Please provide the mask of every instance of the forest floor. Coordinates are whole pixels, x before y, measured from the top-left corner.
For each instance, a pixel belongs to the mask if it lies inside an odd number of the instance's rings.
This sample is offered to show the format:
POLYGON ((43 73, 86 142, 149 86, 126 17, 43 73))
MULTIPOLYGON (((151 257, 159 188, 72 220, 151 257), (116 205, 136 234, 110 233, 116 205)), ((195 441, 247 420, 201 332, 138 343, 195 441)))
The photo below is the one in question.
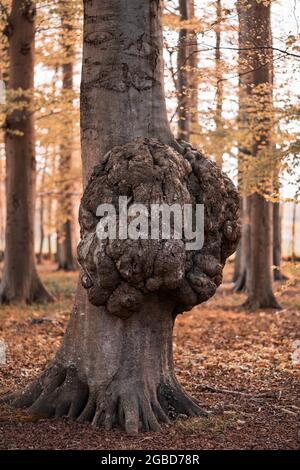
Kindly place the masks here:
MULTIPOLYGON (((135 437, 129 437, 119 430, 107 431, 68 421, 67 419, 51 420, 33 418, 21 411, 13 410, 6 406, 0 406, 0 449, 206 449, 300 449, 300 348, 295 341, 300 339, 300 265, 286 263, 284 269, 289 278, 289 282, 275 284, 276 295, 282 306, 282 310, 249 312, 240 307, 244 299, 244 294, 233 294, 229 284, 223 284, 213 299, 178 318, 174 334, 174 352, 177 376, 185 388, 208 409, 216 412, 207 418, 179 419, 170 425, 164 425, 160 433, 145 433, 135 437)), ((0 307, 0 339, 7 345, 7 363, 0 367, 0 395, 28 384, 42 370, 59 346, 69 316, 74 294, 77 274, 54 272, 53 267, 45 265, 41 270, 42 277, 57 300, 50 306, 0 307)), ((224 279, 230 281, 232 267, 229 263, 224 279)))

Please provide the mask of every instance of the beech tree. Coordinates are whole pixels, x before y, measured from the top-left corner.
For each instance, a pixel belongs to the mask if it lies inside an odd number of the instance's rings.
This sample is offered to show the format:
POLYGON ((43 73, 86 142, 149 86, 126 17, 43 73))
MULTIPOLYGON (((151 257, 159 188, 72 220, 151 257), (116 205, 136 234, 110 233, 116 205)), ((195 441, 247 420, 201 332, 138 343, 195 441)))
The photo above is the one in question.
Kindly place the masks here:
POLYGON ((236 3, 239 23, 238 38, 238 72, 239 78, 238 99, 239 103, 238 120, 238 146, 239 150, 238 165, 238 186, 240 191, 243 196, 240 200, 242 221, 242 228, 241 239, 236 252, 235 259, 235 266, 233 278, 235 292, 241 292, 246 290, 247 268, 249 266, 250 246, 250 216, 249 212, 250 204, 250 199, 244 187, 247 176, 243 170, 243 163, 251 154, 252 136, 250 131, 249 133, 251 108, 249 101, 249 96, 251 96, 252 83, 253 79, 251 71, 251 63, 249 63, 249 48, 253 47, 248 34, 248 20, 249 12, 246 1, 241 1, 236 3))
MULTIPOLYGON (((190 124, 191 126, 189 99, 189 73, 188 69, 189 53, 189 49, 188 45, 189 39, 189 32, 187 27, 182 27, 179 32, 177 59, 177 68, 178 72, 177 83, 178 111, 178 139, 189 140, 190 134, 190 124)), ((179 12, 181 21, 186 22, 190 17, 190 6, 188 0, 179 0, 179 12)))
POLYGON ((157 0, 102 0, 84 0, 84 35, 81 92, 81 135, 84 190, 80 211, 81 239, 78 250, 82 270, 74 307, 64 340, 56 356, 41 376, 25 390, 1 399, 44 416, 68 416, 81 422, 87 421, 109 429, 116 424, 124 427, 128 433, 134 434, 141 430, 159 430, 159 424, 180 415, 195 416, 206 413, 181 387, 175 376, 172 354, 172 331, 176 315, 211 297, 220 283, 225 260, 235 249, 239 236, 237 214, 239 202, 235 186, 216 166, 188 144, 176 142, 169 128, 164 95, 161 18, 161 2, 157 0), (195 213, 198 202, 205 205, 204 244, 201 249, 187 251, 182 239, 106 239, 100 245, 96 232, 98 221, 97 208, 100 203, 113 203, 118 211, 118 196, 128 197, 129 203, 138 202, 149 208, 152 203, 190 203, 195 213))
MULTIPOLYGON (((215 115, 216 137, 218 139, 222 137, 223 129, 222 119, 223 101, 223 93, 224 95, 223 86, 222 75, 221 52, 221 35, 222 13, 222 5, 221 0, 216 0, 216 44, 215 52, 216 80, 216 104, 215 115)), ((216 151, 216 156, 215 156, 217 164, 222 168, 222 163, 223 155, 222 146, 219 146, 216 151)))
POLYGON ((179 8, 180 20, 185 26, 179 30, 177 58, 177 78, 176 83, 177 87, 178 131, 178 138, 190 141, 194 143, 198 138, 197 134, 199 130, 198 101, 198 87, 199 83, 198 64, 198 55, 197 34, 189 23, 194 19, 195 13, 195 9, 194 0, 179 0, 179 8))
POLYGON ((6 176, 7 180, 5 253, 3 275, 0 287, 0 303, 20 302, 49 301, 53 299, 40 280, 36 268, 34 246, 34 221, 36 169, 35 152, 34 122, 32 104, 32 97, 34 81, 34 49, 36 8, 34 2, 27 0, 12 0, 11 11, 5 31, 8 37, 9 47, 9 69, 8 92, 14 108, 6 118, 5 127, 6 176))

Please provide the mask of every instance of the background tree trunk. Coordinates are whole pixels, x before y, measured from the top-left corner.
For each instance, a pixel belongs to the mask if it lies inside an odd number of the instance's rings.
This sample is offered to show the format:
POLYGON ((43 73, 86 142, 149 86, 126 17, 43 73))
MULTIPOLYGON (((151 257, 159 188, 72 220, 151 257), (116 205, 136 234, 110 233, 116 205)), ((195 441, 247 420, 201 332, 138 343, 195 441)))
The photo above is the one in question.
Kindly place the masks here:
MULTIPOLYGON (((187 25, 187 27, 182 28, 179 33, 177 61, 177 85, 178 129, 178 138, 192 143, 192 145, 196 145, 200 132, 198 106, 198 99, 199 77, 198 67, 199 57, 197 39, 197 33, 187 25)), ((191 20, 195 15, 195 4, 194 0, 179 0, 179 9, 181 20, 186 21, 191 20)))
POLYGON ((281 234, 282 226, 281 205, 279 201, 273 203, 273 254, 274 276, 274 280, 286 280, 287 278, 282 272, 281 268, 282 248, 281 250, 282 240, 282 236, 281 234))
MULTIPOLYGON (((77 270, 78 266, 76 257, 75 234, 74 236, 75 226, 75 221, 72 192, 73 186, 71 181, 72 161, 72 123, 68 122, 68 131, 70 133, 65 140, 65 143, 61 145, 60 168, 61 175, 65 175, 66 181, 63 185, 63 197, 60 198, 59 203, 60 220, 63 219, 63 223, 58 230, 57 244, 58 262, 58 268, 67 271, 77 270)), ((63 90, 73 90, 73 65, 71 62, 63 65, 63 90)))
POLYGON ((4 254, 5 242, 5 175, 4 160, 2 157, 2 146, 1 144, 0 151, 0 261, 2 261, 2 258, 4 254))
MULTIPOLYGON (((187 27, 182 27, 179 32, 177 62, 178 77, 177 82, 178 117, 178 139, 188 141, 190 136, 190 118, 189 95, 189 72, 188 68, 189 50, 188 44, 189 40, 189 31, 187 27)), ((187 21, 190 17, 189 4, 189 0, 179 0, 179 12, 181 21, 187 21)))
MULTIPOLYGON (((270 12, 271 8, 271 2, 263 2, 257 3, 256 0, 252 0, 247 3, 252 7, 247 11, 248 40, 252 48, 249 52, 248 60, 249 66, 253 70, 252 75, 253 80, 252 101, 263 105, 262 110, 255 111, 256 117, 255 139, 252 145, 252 152, 253 158, 258 157, 261 152, 272 147, 271 136, 272 119, 266 113, 272 109, 272 56, 269 49, 261 49, 266 46, 272 47, 272 38, 270 12)), ((254 192, 250 197, 250 245, 249 268, 247 272, 247 285, 248 297, 246 304, 250 309, 265 308, 279 308, 278 304, 273 293, 272 286, 273 275, 272 271, 273 257, 273 210, 272 203, 268 202, 261 194, 254 192)))
POLYGON ((294 202, 293 206, 292 217, 292 237, 291 241, 292 241, 291 245, 292 245, 291 255, 291 259, 294 263, 297 259, 296 248, 296 217, 297 207, 297 203, 294 202))
POLYGON ((220 47, 221 43, 221 34, 222 12, 222 5, 221 0, 216 0, 216 39, 215 58, 216 80, 217 81, 216 88, 216 106, 215 115, 216 137, 217 140, 220 139, 220 144, 216 153, 216 162, 220 168, 222 167, 223 159, 222 145, 223 123, 222 117, 223 103, 223 87, 222 74, 221 51, 220 47))
MULTIPOLYGON (((273 203, 273 267, 274 265, 273 272, 274 280, 285 280, 288 278, 282 273, 281 266, 282 250, 281 246, 282 242, 282 233, 281 235, 282 228, 281 205, 279 200, 273 203)), ((274 164, 274 172, 276 172, 274 179, 274 184, 277 194, 278 199, 280 195, 280 170, 274 164)), ((273 51, 271 48, 269 53, 271 58, 270 69, 271 78, 270 79, 272 83, 272 90, 274 85, 274 68, 273 51)), ((277 145, 273 144, 274 154, 276 153, 276 146, 277 145)), ((273 46, 273 38, 271 34, 271 46, 273 46)), ((276 130, 279 132, 279 129, 276 130)), ((272 100, 273 102, 273 95, 272 100)))
MULTIPOLYGON (((58 268, 67 271, 71 271, 78 268, 76 253, 75 230, 75 216, 74 212, 72 191, 73 187, 71 179, 72 166, 73 140, 73 127, 72 122, 73 116, 70 114, 69 120, 66 124, 67 128, 67 132, 61 145, 60 168, 61 175, 66 178, 66 182, 63 186, 63 197, 59 199, 61 217, 63 220, 62 224, 58 231, 58 244, 57 248, 58 258, 58 268)), ((68 11, 64 12, 64 4, 61 5, 62 35, 62 43, 63 53, 66 58, 66 62, 62 67, 62 87, 64 91, 73 91, 73 68, 74 52, 73 48, 70 44, 70 39, 69 37, 72 32, 72 26, 68 19, 67 15, 68 11)), ((69 8, 66 4, 65 9, 69 8)))
POLYGON ((242 227, 242 234, 238 249, 236 253, 235 264, 234 276, 233 281, 235 283, 234 288, 234 292, 245 292, 247 288, 247 272, 249 264, 250 254, 250 212, 250 205, 251 201, 249 197, 243 197, 241 201, 242 227))
POLYGON ((245 194, 245 180, 247 177, 244 170, 244 159, 251 155, 251 146, 248 135, 249 131, 249 120, 248 101, 251 94, 251 86, 253 78, 250 69, 248 47, 249 47, 248 24, 248 15, 243 2, 237 2, 237 8, 239 24, 239 46, 238 59, 239 87, 238 96, 239 100, 238 123, 238 147, 239 151, 238 158, 238 184, 239 190, 242 196, 240 206, 241 210, 242 230, 242 235, 235 258, 235 266, 233 280, 235 285, 233 289, 237 292, 241 292, 246 290, 247 269, 249 265, 250 241, 250 199, 245 194))
POLYGON ((48 301, 53 299, 41 282, 36 271, 34 247, 34 228, 35 178, 36 180, 34 126, 31 95, 34 81, 34 47, 35 25, 35 2, 20 0, 13 0, 10 18, 9 57, 10 64, 9 85, 9 90, 24 89, 25 99, 28 105, 23 109, 14 111, 7 117, 6 124, 5 142, 6 146, 7 190, 6 246, 3 277, 0 288, 0 301, 5 302, 21 302, 48 301))
MULTIPOLYGON (((189 76, 189 85, 190 93, 189 100, 190 122, 190 136, 189 140, 192 145, 197 147, 197 141, 198 143, 201 130, 199 121, 198 102, 199 84, 200 80, 199 73, 199 60, 198 43, 197 34, 192 28, 189 32, 189 47, 188 54, 189 76)), ((195 17, 195 0, 189 0, 189 17, 191 18, 195 17)))
MULTIPOLYGON (((198 415, 204 413, 182 389, 175 377, 172 355, 173 302, 157 294, 150 296, 140 310, 125 321, 108 313, 105 308, 93 306, 87 299, 86 291, 79 285, 71 318, 63 343, 56 357, 41 377, 14 401, 14 405, 30 407, 30 411, 48 416, 67 415, 80 421, 91 421, 95 425, 103 425, 109 429, 115 424, 123 425, 129 433, 134 434, 140 429, 157 430, 160 422, 167 422, 168 418, 179 414, 198 415)), ((161 17, 161 1, 135 0, 118 2, 109 0, 85 0, 84 5, 84 31, 83 64, 81 90, 81 129, 84 184, 86 184, 94 166, 100 162, 108 150, 117 145, 122 145, 137 137, 156 137, 164 143, 176 145, 168 124, 164 97, 161 17)))
POLYGON ((47 227, 47 257, 51 262, 53 259, 52 240, 51 238, 52 234, 53 213, 53 204, 52 200, 49 196, 47 202, 47 218, 48 222, 47 227))
MULTIPOLYGON (((45 237, 45 205, 44 196, 43 193, 40 197, 39 205, 39 209, 40 239, 40 243, 38 255, 37 259, 39 264, 41 264, 43 260, 43 252, 45 237)), ((42 167, 41 182, 41 188, 44 188, 46 170, 47 166, 45 161, 43 168, 42 167)))

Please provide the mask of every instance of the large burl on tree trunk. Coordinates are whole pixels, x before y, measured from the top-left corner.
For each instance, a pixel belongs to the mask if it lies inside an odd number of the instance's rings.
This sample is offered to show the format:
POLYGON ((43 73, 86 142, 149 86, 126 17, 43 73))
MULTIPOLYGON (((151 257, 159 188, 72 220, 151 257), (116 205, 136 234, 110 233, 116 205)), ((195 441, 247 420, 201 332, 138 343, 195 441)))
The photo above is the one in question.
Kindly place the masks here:
POLYGON ((80 210, 81 240, 77 251, 82 270, 74 308, 61 348, 44 373, 24 391, 5 398, 15 406, 26 407, 30 412, 46 416, 68 416, 81 422, 87 421, 108 428, 119 425, 132 434, 142 430, 159 430, 159 424, 180 415, 196 416, 205 412, 182 388, 175 377, 172 354, 172 332, 176 315, 206 300, 213 295, 222 278, 222 270, 226 259, 235 249, 239 236, 237 214, 239 203, 237 193, 231 181, 210 161, 186 143, 174 141, 168 125, 164 99, 160 2, 147 0, 85 1, 84 42, 81 105, 82 145, 85 188, 80 210), (119 221, 118 196, 128 197, 128 211, 133 203, 142 203, 147 209, 152 204, 190 204, 195 213, 197 204, 205 204, 204 244, 201 250, 186 250, 185 239, 119 239, 99 240, 97 208, 102 203, 113 204, 119 221))

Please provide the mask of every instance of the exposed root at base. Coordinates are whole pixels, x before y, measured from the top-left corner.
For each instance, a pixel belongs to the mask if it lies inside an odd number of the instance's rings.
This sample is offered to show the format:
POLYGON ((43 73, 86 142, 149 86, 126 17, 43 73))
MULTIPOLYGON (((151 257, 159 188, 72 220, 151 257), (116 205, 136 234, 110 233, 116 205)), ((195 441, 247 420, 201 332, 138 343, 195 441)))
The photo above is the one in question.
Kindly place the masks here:
POLYGON ((160 423, 169 423, 171 419, 184 415, 189 416, 201 416, 209 415, 193 399, 186 394, 176 379, 172 378, 167 382, 163 382, 157 387, 153 387, 137 382, 129 386, 116 378, 106 387, 99 387, 95 390, 89 388, 87 384, 79 379, 76 368, 72 365, 66 369, 53 365, 42 376, 22 392, 7 395, 0 398, 0 403, 7 403, 16 408, 25 408, 31 414, 49 418, 65 416, 81 423, 89 422, 96 427, 103 427, 107 430, 117 427, 121 427, 130 435, 135 435, 140 431, 160 431, 160 423))

